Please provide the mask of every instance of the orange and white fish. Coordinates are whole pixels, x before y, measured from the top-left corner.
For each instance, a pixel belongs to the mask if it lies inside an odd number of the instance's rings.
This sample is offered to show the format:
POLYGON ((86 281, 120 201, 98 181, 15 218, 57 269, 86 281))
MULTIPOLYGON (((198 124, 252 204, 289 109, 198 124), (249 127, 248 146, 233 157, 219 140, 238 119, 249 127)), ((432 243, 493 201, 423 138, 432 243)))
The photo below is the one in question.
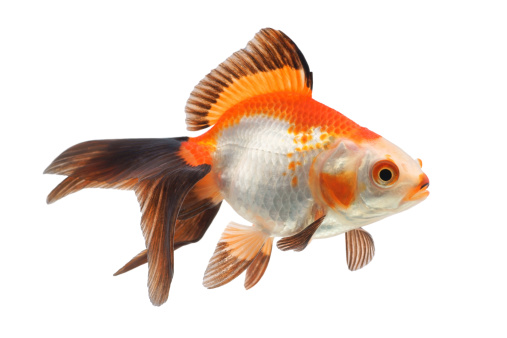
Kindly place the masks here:
POLYGON ((173 275, 174 250, 201 239, 217 213, 223 200, 227 201, 237 213, 250 222, 252 226, 230 223, 224 231, 204 275, 204 287, 213 288, 226 284, 246 270, 245 288, 251 288, 260 280, 268 265, 274 237, 283 237, 276 243, 280 250, 303 250, 313 238, 325 238, 345 233, 348 265, 351 270, 357 270, 369 263, 374 255, 373 239, 362 227, 416 205, 428 196, 429 179, 421 170, 422 162, 413 158, 378 134, 358 125, 340 113, 312 99, 312 74, 303 55, 295 44, 283 32, 263 28, 244 49, 237 51, 203 79, 192 92, 186 106, 186 120, 188 129, 193 131, 211 127, 207 132, 195 138, 135 139, 89 141, 71 147, 55 159, 44 172, 69 176, 48 195, 48 204, 84 188, 97 187, 135 190, 143 214, 140 222, 147 247, 114 275, 121 274, 147 262, 149 267, 148 288, 153 305, 160 305, 167 300, 173 275))

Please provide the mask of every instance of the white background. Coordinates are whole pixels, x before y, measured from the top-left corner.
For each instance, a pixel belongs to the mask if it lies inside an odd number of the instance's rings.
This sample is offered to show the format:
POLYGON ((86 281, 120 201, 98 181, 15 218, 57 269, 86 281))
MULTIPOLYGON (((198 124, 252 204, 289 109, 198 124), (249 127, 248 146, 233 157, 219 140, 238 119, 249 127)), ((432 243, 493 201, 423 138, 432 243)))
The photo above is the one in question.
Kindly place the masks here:
POLYGON ((158 337, 285 337, 506 337, 506 175, 507 12, 501 1, 347 2, 292 1, 284 4, 274 1, 223 2, 215 1, 170 2, 129 1, 3 1, 0 7, 1 212, 0 337, 158 337), (175 274, 168 303, 159 308, 151 305, 146 291, 147 266, 115 278, 111 274, 144 248, 138 203, 132 191, 87 190, 68 197, 52 205, 45 205, 45 197, 62 178, 42 175, 44 169, 63 149, 90 139, 192 136, 185 128, 183 107, 192 89, 204 75, 248 42, 263 26, 282 30, 300 46, 314 74, 314 98, 389 139, 413 156, 421 158, 431 182, 429 198, 417 207, 367 227, 376 242, 376 257, 363 271, 351 272, 346 268, 344 236, 315 241, 302 253, 274 251, 269 268, 260 283, 248 292, 243 289, 243 276, 220 289, 208 290, 202 286, 203 273, 224 226, 230 221, 243 221, 225 204, 203 241, 175 252, 175 274))

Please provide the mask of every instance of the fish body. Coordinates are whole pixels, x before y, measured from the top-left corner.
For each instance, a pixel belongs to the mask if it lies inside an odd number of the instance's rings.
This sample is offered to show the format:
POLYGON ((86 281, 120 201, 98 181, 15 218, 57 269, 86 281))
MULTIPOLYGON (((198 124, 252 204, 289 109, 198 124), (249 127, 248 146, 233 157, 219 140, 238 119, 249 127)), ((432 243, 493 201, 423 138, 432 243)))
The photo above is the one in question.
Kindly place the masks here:
POLYGON ((313 160, 319 155, 341 140, 365 141, 379 137, 372 132, 359 126, 338 112, 314 100, 308 96, 281 92, 257 96, 241 103, 228 111, 210 131, 191 141, 201 144, 214 144, 210 151, 213 159, 212 174, 224 199, 244 218, 270 232, 272 236, 282 237, 289 236, 299 232, 311 223, 313 209, 316 203, 310 187, 309 176, 313 160))
POLYGON ((116 273, 121 274, 147 262, 149 266, 148 285, 152 302, 158 306, 167 300, 173 272, 174 250, 201 239, 218 211, 222 200, 227 201, 236 212, 252 224, 248 226, 231 223, 226 227, 206 270, 203 283, 208 289, 224 285, 246 270, 245 286, 248 290, 261 279, 268 265, 274 237, 282 237, 276 245, 282 250, 303 250, 313 238, 324 238, 346 233, 348 269, 356 270, 365 266, 373 259, 374 247, 372 238, 362 227, 413 206, 428 197, 429 180, 421 170, 422 164, 379 135, 357 124, 337 111, 312 99, 312 75, 302 54, 295 44, 283 32, 263 28, 245 48, 235 53, 204 78, 192 92, 186 106, 188 130, 211 128, 199 136, 191 138, 89 141, 70 148, 57 158, 45 172, 69 176, 47 197, 49 203, 84 188, 97 187, 135 190, 143 215, 141 223, 147 247, 116 273))

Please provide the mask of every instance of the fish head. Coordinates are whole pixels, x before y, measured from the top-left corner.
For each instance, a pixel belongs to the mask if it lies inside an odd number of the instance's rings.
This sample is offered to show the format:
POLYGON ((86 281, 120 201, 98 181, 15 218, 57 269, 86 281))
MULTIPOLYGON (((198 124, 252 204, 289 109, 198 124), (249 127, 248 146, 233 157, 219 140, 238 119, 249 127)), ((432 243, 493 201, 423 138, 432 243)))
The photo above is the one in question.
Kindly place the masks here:
POLYGON ((367 154, 363 160, 362 166, 359 170, 358 177, 358 181, 362 186, 359 195, 361 202, 374 213, 379 213, 383 212, 389 215, 405 210, 421 202, 428 197, 429 178, 422 170, 422 161, 419 159, 414 159, 398 147, 385 139, 381 137, 365 145, 367 154))
POLYGON ((347 140, 340 140, 332 147, 321 154, 315 159, 310 176, 312 191, 317 200, 326 206, 342 224, 362 226, 405 210, 423 201, 429 194, 428 188, 429 180, 422 170, 422 161, 411 157, 395 145, 380 136, 376 139, 361 143, 357 143, 347 140))

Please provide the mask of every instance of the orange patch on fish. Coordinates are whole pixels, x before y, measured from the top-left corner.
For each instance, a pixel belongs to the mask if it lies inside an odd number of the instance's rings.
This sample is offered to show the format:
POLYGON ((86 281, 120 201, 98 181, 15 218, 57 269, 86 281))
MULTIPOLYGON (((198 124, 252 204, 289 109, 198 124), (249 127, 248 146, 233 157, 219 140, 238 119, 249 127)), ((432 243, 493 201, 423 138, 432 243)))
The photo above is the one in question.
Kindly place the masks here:
MULTIPOLYGON (((303 95, 288 91, 282 91, 256 96, 248 99, 235 105, 225 112, 216 122, 215 126, 206 133, 194 139, 197 142, 212 145, 216 144, 217 140, 225 129, 235 126, 244 118, 262 115, 266 117, 288 122, 291 124, 287 131, 291 133, 307 135, 317 128, 320 128, 324 134, 320 136, 321 140, 327 140, 331 137, 343 137, 359 143, 365 141, 376 139, 381 136, 365 128, 360 126, 337 111, 322 104, 314 100, 307 95, 303 95), (265 115, 261 112, 269 111, 269 115, 265 115)), ((306 135, 306 141, 310 140, 306 135)))
POLYGON ((304 144, 308 142, 313 138, 311 134, 304 134, 301 138, 300 142, 304 144))
POLYGON ((297 176, 294 176, 291 181, 291 185, 292 187, 296 187, 298 184, 298 180, 297 176))
POLYGON ((343 207, 348 208, 352 203, 355 198, 356 189, 355 185, 356 179, 356 173, 351 171, 345 172, 338 175, 333 175, 325 173, 320 173, 320 178, 322 197, 327 204, 332 207, 343 207))
POLYGON ((301 165, 301 162, 299 161, 291 161, 290 163, 289 161, 288 169, 294 171, 295 171, 296 167, 296 166, 301 165))
POLYGON ((210 153, 206 146, 193 142, 186 141, 188 142, 182 142, 180 150, 178 154, 188 165, 194 166, 198 166, 202 164, 211 164, 211 158, 210 153))
MULTIPOLYGON (((208 174, 195 184, 192 190, 192 193, 195 194, 198 200, 211 199, 213 202, 213 204, 217 204, 223 199, 220 193, 219 187, 217 186, 216 182, 211 174, 208 174)), ((187 195, 187 199, 190 197, 187 195)))

